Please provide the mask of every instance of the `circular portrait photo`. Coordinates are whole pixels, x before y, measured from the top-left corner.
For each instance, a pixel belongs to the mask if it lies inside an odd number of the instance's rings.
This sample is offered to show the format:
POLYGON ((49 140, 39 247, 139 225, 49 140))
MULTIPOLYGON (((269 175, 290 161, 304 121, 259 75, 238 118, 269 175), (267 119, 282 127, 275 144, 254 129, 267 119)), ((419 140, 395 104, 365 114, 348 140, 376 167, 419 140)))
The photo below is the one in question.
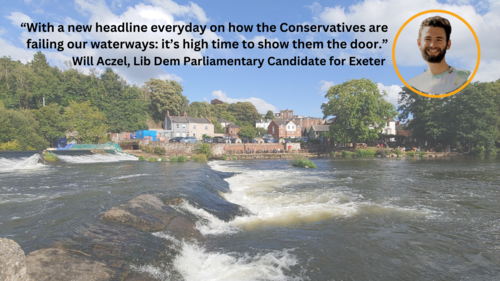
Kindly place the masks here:
POLYGON ((454 92, 466 83, 476 67, 478 55, 478 50, 474 34, 464 22, 450 14, 441 13, 432 14, 428 13, 417 17, 407 24, 401 32, 396 44, 395 55, 396 63, 402 79, 410 86, 416 90, 426 94, 441 95, 454 92))

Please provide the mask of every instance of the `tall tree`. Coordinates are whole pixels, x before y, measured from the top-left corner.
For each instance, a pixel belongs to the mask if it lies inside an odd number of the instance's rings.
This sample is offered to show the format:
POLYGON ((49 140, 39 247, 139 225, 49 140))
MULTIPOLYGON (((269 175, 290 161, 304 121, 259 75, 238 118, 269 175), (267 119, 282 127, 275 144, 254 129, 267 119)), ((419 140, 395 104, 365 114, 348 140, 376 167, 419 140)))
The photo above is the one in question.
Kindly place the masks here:
POLYGON ((330 127, 330 137, 339 142, 361 142, 375 140, 388 119, 396 116, 396 112, 395 107, 384 99, 385 93, 381 94, 376 84, 368 79, 363 78, 359 80, 355 79, 331 87, 325 96, 329 100, 321 106, 325 119, 329 116, 336 116, 336 121, 330 127))
POLYGON ((46 139, 45 140, 49 142, 52 147, 56 138, 64 136, 67 128, 66 124, 63 118, 63 108, 58 105, 59 104, 54 103, 47 106, 41 108, 37 110, 32 110, 33 114, 40 125, 39 130, 39 134, 46 139))
POLYGON ((170 115, 180 115, 187 109, 189 102, 186 97, 182 95, 183 88, 177 81, 171 80, 162 80, 153 78, 148 81, 144 83, 148 88, 150 92, 151 100, 151 108, 153 112, 153 118, 157 121, 163 121, 168 110, 170 115))
POLYGON ((39 130, 39 123, 30 110, 10 110, 0 107, 0 144, 4 143, 17 141, 20 146, 21 150, 31 150, 35 149, 40 150, 47 148, 49 143, 44 138, 38 134, 39 130))
POLYGON ((255 124, 255 121, 259 119, 261 117, 260 116, 254 105, 250 102, 236 102, 238 103, 233 103, 229 106, 228 110, 238 121, 243 122, 247 121, 251 124, 255 124))
POLYGON ((106 124, 106 116, 96 108, 91 106, 89 101, 82 103, 71 101, 69 107, 63 115, 67 123, 68 129, 70 132, 77 131, 78 135, 75 140, 80 143, 97 144, 106 142, 107 138, 106 134, 108 131, 108 127, 106 124))
POLYGON ((268 110, 265 116, 266 119, 273 120, 275 118, 274 113, 270 110, 268 110))

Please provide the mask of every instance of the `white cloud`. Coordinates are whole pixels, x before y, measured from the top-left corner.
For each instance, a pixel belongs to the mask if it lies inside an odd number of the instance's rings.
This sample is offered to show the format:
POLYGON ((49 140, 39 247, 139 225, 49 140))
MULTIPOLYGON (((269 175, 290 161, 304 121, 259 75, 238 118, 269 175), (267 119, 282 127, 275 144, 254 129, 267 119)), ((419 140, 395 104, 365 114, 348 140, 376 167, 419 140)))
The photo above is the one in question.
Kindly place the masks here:
MULTIPOLYGON (((314 4, 314 18, 317 22, 329 24, 343 24, 352 25, 356 24, 368 26, 373 24, 378 25, 386 25, 390 28, 387 33, 372 33, 368 32, 360 33, 349 33, 359 40, 381 41, 385 38, 389 40, 388 44, 384 44, 383 49, 364 51, 358 53, 375 53, 387 58, 392 58, 392 47, 395 36, 400 27, 411 17, 420 12, 431 9, 442 9, 458 14, 470 24, 477 34, 481 47, 481 57, 485 60, 500 60, 498 49, 500 42, 500 37, 493 34, 500 34, 500 19, 498 15, 500 11, 500 2, 496 0, 490 0, 488 12, 483 15, 479 14, 474 6, 468 5, 466 0, 453 3, 441 3, 436 0, 402 1, 395 0, 366 0, 352 5, 347 8, 339 6, 319 8, 314 4)), ((451 35, 452 45, 446 56, 451 60, 453 65, 460 68, 473 68, 476 62, 477 52, 475 41, 472 34, 465 24, 451 15, 440 14, 450 20, 453 30, 451 35)), ((422 20, 433 14, 427 14, 415 19, 406 26, 400 35, 396 47, 396 57, 398 65, 415 66, 422 66, 426 64, 421 57, 416 42, 419 26, 422 20)))
POLYGON ((331 87, 335 85, 333 81, 330 81, 322 80, 318 83, 321 85, 319 90, 320 90, 321 95, 323 95, 324 96, 330 88, 331 87))
POLYGON ((212 91, 212 97, 228 103, 245 102, 251 102, 256 108, 258 112, 263 114, 270 110, 274 112, 278 111, 276 107, 271 104, 270 104, 259 98, 254 97, 238 99, 232 98, 227 97, 227 93, 220 91, 222 90, 212 91))
MULTIPOLYGON (((141 25, 185 25, 191 22, 205 24, 209 19, 198 5, 191 2, 186 5, 180 5, 170 0, 150 0, 151 5, 143 4, 128 7, 120 14, 115 14, 107 5, 105 1, 99 0, 75 0, 75 7, 85 18, 83 23, 69 17, 64 18, 63 23, 52 22, 57 28, 57 24, 87 24, 92 25, 92 32, 80 33, 74 32, 30 33, 25 30, 18 36, 23 45, 29 38, 35 41, 39 39, 46 39, 57 42, 61 41, 65 42, 65 50, 59 53, 56 49, 43 50, 45 55, 49 58, 54 65, 63 66, 65 61, 73 57, 86 56, 93 56, 95 63, 99 57, 108 58, 122 58, 126 57, 129 63, 133 62, 134 57, 146 56, 153 61, 153 57, 157 56, 164 59, 173 58, 180 59, 182 64, 183 58, 187 56, 196 59, 201 58, 205 50, 198 52, 188 49, 162 49, 161 44, 162 40, 170 40, 182 42, 184 39, 190 41, 204 39, 208 41, 215 40, 221 37, 207 29, 204 34, 184 32, 180 35, 176 33, 158 32, 132 33, 96 32, 96 22, 102 25, 115 25, 125 22, 141 25), (69 49, 66 44, 70 41, 76 42, 87 41, 125 41, 158 42, 158 49, 148 49, 144 51, 136 49, 93 49, 88 46, 84 49, 69 49)), ((114 70, 123 75, 128 82, 141 84, 153 77, 164 79, 172 79, 182 82, 182 78, 173 73, 168 73, 159 66, 149 65, 151 66, 137 66, 128 68, 124 66, 113 66, 114 70)), ((0 43, 3 51, 19 49, 19 51, 7 51, 11 54, 17 58, 34 52, 17 48, 12 43, 2 39, 0 43)), ((14 12, 5 18, 11 19, 12 24, 19 27, 22 22, 33 22, 29 16, 18 12, 14 12)), ((87 74, 90 67, 82 66, 74 67, 87 74)), ((112 5, 117 5, 121 1, 115 1, 112 5)), ((33 59, 31 54, 29 60, 33 59)))
POLYGON ((383 91, 386 91, 387 95, 388 96, 384 97, 386 100, 396 106, 396 109, 398 106, 398 92, 399 94, 402 90, 401 86, 397 85, 392 85, 388 86, 384 85, 381 83, 377 83, 378 88, 381 93, 383 93, 383 91))
POLYGON ((11 20, 13 25, 18 27, 21 28, 21 23, 33 23, 33 20, 28 16, 22 13, 18 12, 13 12, 9 15, 11 16, 6 16, 6 18, 11 20))
POLYGON ((491 82, 500 79, 500 60, 491 60, 489 61, 481 61, 478 71, 475 76, 473 80, 473 82, 477 81, 484 82, 491 82))

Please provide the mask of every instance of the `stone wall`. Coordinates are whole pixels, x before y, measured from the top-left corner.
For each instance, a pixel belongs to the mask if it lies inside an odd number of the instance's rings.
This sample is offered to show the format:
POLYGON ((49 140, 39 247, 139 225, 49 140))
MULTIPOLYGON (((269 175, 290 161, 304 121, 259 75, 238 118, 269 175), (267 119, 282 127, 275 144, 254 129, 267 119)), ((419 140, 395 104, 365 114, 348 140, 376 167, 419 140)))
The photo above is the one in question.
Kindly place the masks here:
MULTIPOLYGON (((212 148, 212 155, 216 157, 226 154, 243 153, 247 153, 248 149, 262 152, 267 151, 271 151, 275 149, 281 152, 285 151, 290 146, 291 151, 300 151, 300 143, 287 143, 283 144, 273 143, 265 143, 259 144, 255 143, 239 144, 234 144, 218 143, 216 144, 210 144, 212 148)), ((139 146, 163 147, 166 151, 165 156, 176 156, 180 155, 191 156, 195 154, 195 150, 196 144, 174 143, 156 141, 152 141, 145 139, 138 140, 139 146)))

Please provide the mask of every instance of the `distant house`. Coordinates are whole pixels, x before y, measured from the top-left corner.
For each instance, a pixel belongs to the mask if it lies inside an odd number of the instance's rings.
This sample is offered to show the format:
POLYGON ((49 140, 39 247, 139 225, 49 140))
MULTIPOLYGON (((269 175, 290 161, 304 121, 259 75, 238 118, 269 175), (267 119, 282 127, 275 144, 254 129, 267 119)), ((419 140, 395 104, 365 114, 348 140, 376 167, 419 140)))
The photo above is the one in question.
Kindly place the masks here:
POLYGON ((168 110, 165 118, 164 127, 165 131, 169 133, 169 138, 178 137, 182 137, 191 136, 195 137, 199 140, 201 140, 204 134, 208 136, 214 137, 214 126, 208 118, 204 118, 188 117, 185 111, 183 116, 170 116, 168 110))
POLYGON ((226 135, 227 135, 232 138, 238 138, 238 133, 240 129, 240 127, 232 123, 226 126, 226 135))
MULTIPOLYGON (((381 130, 380 129, 380 134, 394 136, 396 135, 396 122, 393 118, 389 118, 385 123, 381 130)), ((395 138, 394 137, 390 137, 389 141, 394 142, 395 140, 395 138)), ((370 129, 374 129, 374 126, 372 125, 369 126, 370 129)))
POLYGON ((262 119, 260 120, 256 120, 255 123, 255 127, 258 128, 262 128, 266 130, 267 132, 268 127, 272 120, 266 119, 262 119))
POLYGON ((396 133, 398 141, 404 141, 402 142, 408 141, 412 141, 412 130, 408 128, 409 125, 412 120, 411 119, 406 123, 402 123, 399 121, 396 122, 396 133))
POLYGON ((211 99, 211 103, 212 105, 223 104, 224 102, 217 99, 213 99, 212 101, 211 99))
POLYGON ((272 134, 274 138, 298 138, 302 136, 302 133, 301 126, 291 121, 272 120, 268 127, 268 134, 272 134))
POLYGON ((234 123, 223 118, 217 118, 217 120, 222 126, 224 129, 227 125, 232 124, 234 123))
POLYGON ((314 125, 309 128, 307 137, 312 138, 319 138, 321 133, 329 133, 329 125, 314 125))

